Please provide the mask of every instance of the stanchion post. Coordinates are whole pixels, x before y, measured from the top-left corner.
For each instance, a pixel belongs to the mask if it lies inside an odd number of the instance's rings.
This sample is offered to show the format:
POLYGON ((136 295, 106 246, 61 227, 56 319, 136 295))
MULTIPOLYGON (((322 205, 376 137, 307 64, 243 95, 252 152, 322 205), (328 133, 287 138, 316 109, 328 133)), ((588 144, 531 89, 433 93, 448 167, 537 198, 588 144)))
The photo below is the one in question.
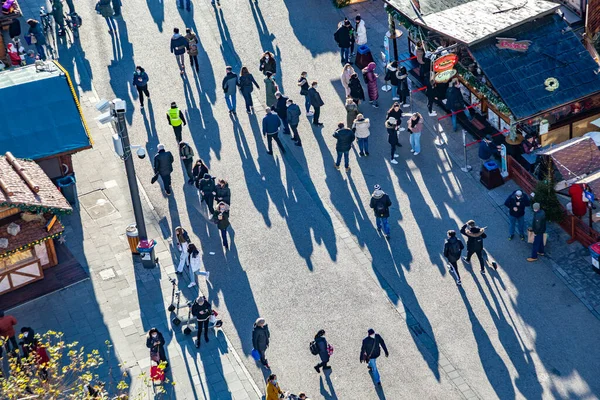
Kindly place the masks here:
POLYGON ((464 167, 463 167, 460 169, 464 172, 469 172, 472 168, 469 164, 468 166, 467 153, 466 133, 466 131, 464 130, 462 130, 463 141, 464 155, 464 167))

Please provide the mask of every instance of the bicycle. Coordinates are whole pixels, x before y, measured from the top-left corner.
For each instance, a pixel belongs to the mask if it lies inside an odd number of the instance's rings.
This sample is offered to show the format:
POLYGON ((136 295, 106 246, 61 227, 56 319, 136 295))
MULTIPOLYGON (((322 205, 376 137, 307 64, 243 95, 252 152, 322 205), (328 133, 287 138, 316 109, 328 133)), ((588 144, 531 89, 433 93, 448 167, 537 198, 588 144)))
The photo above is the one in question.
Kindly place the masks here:
POLYGON ((69 13, 65 14, 65 18, 66 26, 68 27, 72 34, 74 39, 79 39, 79 29, 81 25, 82 21, 81 17, 76 13, 74 11, 73 13, 69 13))
POLYGON ((42 30, 44 34, 47 38, 46 43, 46 48, 49 53, 50 58, 54 59, 54 49, 50 43, 54 43, 54 36, 52 20, 52 14, 47 12, 44 6, 41 6, 39 11, 40 17, 40 21, 42 26, 42 30), (48 32, 52 40, 48 40, 48 32))

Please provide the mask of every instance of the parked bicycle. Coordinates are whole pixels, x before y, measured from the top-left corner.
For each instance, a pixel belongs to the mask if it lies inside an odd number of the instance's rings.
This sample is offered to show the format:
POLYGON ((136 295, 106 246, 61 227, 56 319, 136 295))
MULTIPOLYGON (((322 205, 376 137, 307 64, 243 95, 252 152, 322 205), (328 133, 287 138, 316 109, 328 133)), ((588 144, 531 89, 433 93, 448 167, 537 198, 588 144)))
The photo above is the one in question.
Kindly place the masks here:
POLYGON ((45 35, 49 34, 47 33, 50 32, 53 36, 52 15, 52 14, 47 12, 44 6, 41 6, 40 9, 39 13, 40 17, 40 21, 42 25, 42 29, 45 35))
POLYGON ((79 37, 79 29, 81 25, 82 21, 81 17, 75 12, 71 13, 65 14, 65 19, 67 27, 68 27, 72 34, 74 39, 78 39, 79 37))

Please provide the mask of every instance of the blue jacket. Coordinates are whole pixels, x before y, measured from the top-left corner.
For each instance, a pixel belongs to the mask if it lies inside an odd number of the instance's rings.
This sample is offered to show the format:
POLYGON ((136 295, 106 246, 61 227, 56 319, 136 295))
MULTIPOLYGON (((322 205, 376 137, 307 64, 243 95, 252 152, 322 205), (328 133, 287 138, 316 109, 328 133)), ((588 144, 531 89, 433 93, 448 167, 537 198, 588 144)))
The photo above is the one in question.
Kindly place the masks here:
POLYGON ((485 160, 491 159, 492 155, 498 154, 498 151, 495 144, 492 142, 488 143, 484 140, 482 140, 479 145, 479 150, 478 154, 480 159, 485 160))
POLYGON ((281 120, 280 119, 276 114, 270 113, 263 118, 262 125, 263 135, 272 134, 277 133, 281 124, 281 120))
POLYGON ((187 49, 189 48, 189 44, 186 38, 183 36, 179 34, 174 34, 171 40, 171 42, 170 49, 172 54, 173 52, 176 56, 177 55, 185 54, 187 49))
POLYGON ((134 74, 133 81, 133 85, 137 87, 142 87, 146 86, 149 80, 149 78, 146 72, 137 73, 137 70, 134 74))
POLYGON ((300 107, 296 104, 294 103, 287 107, 287 119, 289 124, 292 125, 298 125, 299 123, 301 112, 300 107))
POLYGON ((236 89, 238 85, 238 76, 234 73, 232 72, 228 72, 226 76, 224 78, 222 82, 222 88, 225 94, 230 95, 232 95, 231 96, 236 94, 236 89))

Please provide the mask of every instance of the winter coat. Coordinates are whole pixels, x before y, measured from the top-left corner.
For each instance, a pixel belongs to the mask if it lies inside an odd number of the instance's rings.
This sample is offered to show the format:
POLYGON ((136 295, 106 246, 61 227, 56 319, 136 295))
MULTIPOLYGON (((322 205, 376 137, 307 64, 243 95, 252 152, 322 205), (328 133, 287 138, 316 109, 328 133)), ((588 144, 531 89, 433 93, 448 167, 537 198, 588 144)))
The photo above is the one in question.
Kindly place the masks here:
POLYGON ((408 74, 406 68, 402 66, 397 72, 396 75, 398 79, 398 88, 399 92, 400 92, 406 96, 410 95, 409 94, 408 74))
POLYGON ((354 122, 354 121, 359 113, 358 107, 359 106, 354 103, 350 104, 346 104, 345 106, 347 113, 347 128, 351 128, 354 122))
POLYGON ((225 230, 230 226, 229 217, 229 211, 225 211, 221 212, 219 210, 215 210, 213 216, 215 222, 216 222, 218 230, 225 230))
POLYGON ((186 160, 192 160, 194 156, 194 152, 191 146, 184 142, 179 146, 179 155, 181 159, 186 160))
POLYGON ((222 88, 225 94, 231 96, 236 94, 236 90, 238 85, 238 75, 232 72, 228 72, 224 78, 222 82, 222 88))
POLYGON ((384 79, 385 81, 389 81, 391 85, 396 86, 398 86, 399 80, 397 74, 397 68, 393 67, 391 63, 387 65, 386 69, 386 73, 384 79))
POLYGON ((276 112, 279 117, 283 119, 287 119, 287 103, 288 97, 281 95, 274 104, 274 107, 276 112))
POLYGON ((98 3, 98 9, 102 17, 106 18, 111 17, 114 15, 113 9, 112 7, 111 0, 100 0, 98 3))
POLYGON ((378 100, 377 73, 376 75, 374 71, 377 65, 372 61, 366 68, 362 70, 364 78, 367 84, 368 92, 369 97, 370 101, 374 101, 378 100))
POLYGON ((487 160, 490 159, 493 155, 498 154, 498 151, 496 146, 491 140, 489 143, 485 140, 482 140, 479 145, 478 154, 479 158, 483 160, 487 160))
POLYGON ((212 312, 212 308, 210 303, 205 299, 201 306, 196 300, 192 306, 191 313, 198 321, 204 321, 209 319, 212 312))
POLYGON ((395 118, 397 122, 397 126, 398 128, 401 124, 403 114, 401 109, 398 109, 397 111, 392 108, 392 109, 387 112, 386 115, 386 122, 391 117, 395 118))
POLYGON ((185 54, 187 49, 189 48, 189 44, 186 38, 183 36, 179 34, 174 34, 171 39, 170 46, 170 51, 176 55, 178 55, 185 54))
POLYGON ((373 339, 370 335, 363 339, 360 354, 360 360, 362 361, 368 359, 375 359, 379 357, 381 353, 381 349, 382 347, 386 356, 390 356, 386 345, 383 339, 379 334, 375 334, 373 339))
POLYGON ((274 58, 270 57, 268 61, 263 57, 260 61, 259 70, 263 72, 265 76, 267 72, 271 72, 272 74, 276 74, 277 70, 276 62, 274 58))
POLYGON ((351 37, 349 28, 342 23, 340 27, 338 28, 334 34, 334 39, 340 48, 349 48, 351 45, 351 37))
POLYGON ((353 131, 354 130, 356 138, 360 139, 365 138, 367 138, 370 134, 370 119, 366 118, 362 120, 355 120, 352 126, 353 131))
POLYGON ((350 94, 349 82, 351 77, 354 73, 356 73, 354 69, 351 67, 347 69, 344 69, 341 75, 340 79, 343 87, 344 87, 346 96, 349 96, 350 94))
POLYGON ((208 173, 206 174, 205 174, 203 178, 199 181, 198 188, 202 193, 200 193, 204 196, 212 197, 213 195, 212 193, 215 191, 216 187, 214 180, 213 176, 212 178, 208 173))
POLYGON ((281 120, 278 117, 278 116, 272 113, 268 113, 263 119, 262 124, 262 129, 263 135, 273 134, 278 132, 281 124, 281 120))
POLYGON ((546 218, 545 213, 544 211, 540 209, 539 211, 533 213, 532 227, 532 231, 537 235, 544 234, 546 231, 546 218))
POLYGON ((458 111, 464 108, 465 102, 460 89, 452 85, 447 88, 446 94, 446 104, 452 112, 458 111))
POLYGON ((461 240, 455 236, 450 238, 445 241, 443 254, 447 259, 450 262, 455 262, 459 260, 461 255, 462 250, 464 249, 464 245, 461 240), (458 254, 454 254, 450 253, 450 247, 456 242, 458 242, 460 250, 458 254))
POLYGON ((396 145, 399 143, 398 138, 398 132, 395 126, 393 127, 387 127, 388 139, 388 143, 392 145, 396 145))
POLYGON ((188 44, 188 54, 191 56, 197 56, 198 54, 198 42, 199 42, 196 34, 192 32, 185 34, 185 39, 187 40, 188 44))
POLYGON ((264 79, 265 87, 266 101, 266 105, 270 107, 271 105, 275 103, 277 99, 276 100, 275 94, 278 90, 277 84, 276 83, 272 77, 270 78, 266 78, 264 79))
POLYGON ((355 138, 353 131, 347 128, 340 128, 342 129, 337 129, 333 135, 333 137, 337 139, 336 146, 336 151, 342 152, 349 151, 353 142, 355 138))
POLYGON ((461 234, 467 236, 467 250, 473 252, 478 252, 483 250, 483 240, 487 237, 486 233, 481 230, 481 228, 475 227, 470 229, 472 232, 467 231, 467 227, 466 223, 460 230, 461 234))
POLYGON ((412 117, 407 123, 409 132, 414 133, 421 133, 424 125, 422 116, 420 119, 419 117, 419 122, 417 123, 413 126, 414 119, 413 121, 412 117))
POLYGON ((154 157, 154 172, 162 176, 168 175, 173 172, 173 165, 174 159, 172 153, 164 150, 160 150, 154 157))
POLYGON ((324 103, 319 93, 315 88, 311 87, 308 91, 310 102, 313 107, 321 107, 325 104, 324 103))
POLYGON ((154 338, 150 336, 147 337, 146 345, 148 349, 150 349, 151 354, 154 353, 158 353, 160 361, 166 361, 166 356, 164 347, 165 343, 164 337, 161 332, 157 332, 157 336, 154 338))
POLYGON ((300 85, 300 95, 306 96, 308 95, 309 85, 307 79, 301 76, 298 80, 298 84, 300 85))
POLYGON ((349 81, 350 96, 354 99, 365 100, 365 94, 359 79, 358 76, 354 78, 351 78, 349 81))
POLYGON ((381 190, 376 190, 372 195, 370 202, 370 208, 372 208, 376 217, 381 218, 389 218, 389 207, 391 207, 392 203, 388 195, 381 190))
POLYGON ((318 356, 319 355, 322 362, 328 362, 330 358, 330 357, 327 350, 327 346, 328 344, 325 338, 326 337, 321 336, 315 339, 319 352, 318 356))
POLYGON ((274 384, 273 382, 268 382, 266 388, 266 395, 265 400, 279 400, 280 397, 283 393, 278 384, 274 384))
POLYGON ((17 322, 16 318, 11 315, 4 315, 6 316, 0 318, 0 337, 10 337, 8 338, 15 336, 15 332, 14 327, 17 323, 17 322))
POLYGON ((34 36, 36 40, 38 45, 46 45, 47 43, 45 35, 42 30, 40 22, 32 26, 29 27, 28 34, 34 36))
POLYGON ((516 196, 516 190, 507 198, 504 204, 509 210, 509 215, 513 217, 519 218, 524 216, 526 207, 530 206, 530 201, 528 196, 524 192, 519 200, 516 196), (517 207, 517 211, 513 210, 517 207))
POLYGON ((137 69, 134 73, 133 78, 133 85, 137 87, 142 87, 146 86, 149 80, 149 78, 146 72, 144 70, 140 73, 137 72, 137 69))
POLYGON ((300 108, 297 104, 294 103, 287 107, 287 120, 290 125, 297 126, 299 123, 301 113, 301 109, 300 108))
POLYGON ((261 327, 255 324, 253 329, 252 336, 252 342, 253 348, 259 351, 264 351, 268 348, 270 340, 270 334, 269 329, 267 323, 261 327))
POLYGON ((231 197, 231 191, 228 185, 228 183, 226 183, 223 187, 220 185, 216 185, 215 190, 215 199, 217 203, 222 201, 229 205, 230 205, 231 197))
POLYGON ((196 183, 196 187, 198 187, 199 183, 199 181, 203 178, 205 174, 209 172, 208 167, 207 167, 203 164, 201 165, 194 165, 192 172, 196 183))
POLYGON ((62 2, 58 0, 56 0, 52 2, 52 14, 56 24, 60 26, 64 26, 65 25, 64 12, 62 2))
POLYGON ((246 74, 248 75, 244 75, 239 78, 239 83, 240 91, 243 93, 252 93, 253 91, 253 86, 256 86, 257 89, 259 89, 259 86, 252 74, 246 74))
POLYGON ((364 20, 361 20, 356 26, 356 42, 359 46, 363 45, 367 43, 367 34, 364 20))

